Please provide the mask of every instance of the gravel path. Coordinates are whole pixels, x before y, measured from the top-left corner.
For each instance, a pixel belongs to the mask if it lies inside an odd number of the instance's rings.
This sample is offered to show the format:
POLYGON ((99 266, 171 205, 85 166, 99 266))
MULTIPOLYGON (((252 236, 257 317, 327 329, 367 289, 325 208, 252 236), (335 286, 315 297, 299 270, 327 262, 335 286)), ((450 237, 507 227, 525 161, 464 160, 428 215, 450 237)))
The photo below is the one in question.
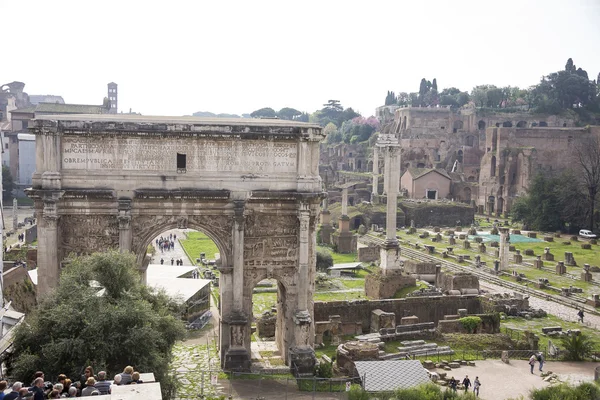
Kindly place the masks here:
MULTIPOLYGON (((574 308, 562 305, 552 301, 546 300, 536 296, 530 296, 529 301, 530 306, 534 308, 540 308, 550 314, 558 317, 566 321, 577 322, 577 310, 574 308)), ((585 314, 584 321, 585 325, 594 329, 600 330, 600 316, 585 314)), ((501 293, 510 292, 507 289, 497 285, 482 281, 480 281, 480 287, 493 293, 501 293)))

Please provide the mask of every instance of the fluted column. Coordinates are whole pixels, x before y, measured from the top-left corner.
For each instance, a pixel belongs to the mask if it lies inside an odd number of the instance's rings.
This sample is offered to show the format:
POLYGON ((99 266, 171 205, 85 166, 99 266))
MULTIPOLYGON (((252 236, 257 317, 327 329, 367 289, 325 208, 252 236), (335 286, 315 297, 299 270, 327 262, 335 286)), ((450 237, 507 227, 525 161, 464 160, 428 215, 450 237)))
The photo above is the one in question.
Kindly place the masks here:
POLYGON ((372 192, 373 195, 378 195, 378 186, 379 164, 379 150, 377 146, 373 146, 373 161, 372 192))
POLYGON ((308 310, 308 297, 307 295, 309 287, 309 232, 310 212, 308 208, 303 208, 298 212, 299 226, 299 245, 298 278, 298 301, 297 310, 301 312, 308 310))
POLYGON ((243 310, 244 271, 244 256, 243 252, 244 248, 244 232, 245 224, 244 213, 245 201, 240 200, 235 202, 234 213, 233 236, 233 303, 233 311, 242 312, 243 310))

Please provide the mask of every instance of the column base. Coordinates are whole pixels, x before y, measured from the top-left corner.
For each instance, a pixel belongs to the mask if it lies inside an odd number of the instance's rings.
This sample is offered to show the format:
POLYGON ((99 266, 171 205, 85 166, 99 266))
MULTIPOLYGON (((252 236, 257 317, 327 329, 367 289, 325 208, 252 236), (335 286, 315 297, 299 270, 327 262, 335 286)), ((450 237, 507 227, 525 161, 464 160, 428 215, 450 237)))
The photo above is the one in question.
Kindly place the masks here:
POLYGON ((292 374, 296 376, 303 376, 301 375, 314 376, 314 368, 316 364, 316 357, 314 351, 311 347, 307 346, 300 347, 292 347, 290 350, 290 369, 292 374))
POLYGON ((239 348, 231 348, 225 352, 225 360, 223 366, 224 370, 229 371, 250 371, 251 367, 251 360, 250 356, 248 352, 245 348, 239 348))

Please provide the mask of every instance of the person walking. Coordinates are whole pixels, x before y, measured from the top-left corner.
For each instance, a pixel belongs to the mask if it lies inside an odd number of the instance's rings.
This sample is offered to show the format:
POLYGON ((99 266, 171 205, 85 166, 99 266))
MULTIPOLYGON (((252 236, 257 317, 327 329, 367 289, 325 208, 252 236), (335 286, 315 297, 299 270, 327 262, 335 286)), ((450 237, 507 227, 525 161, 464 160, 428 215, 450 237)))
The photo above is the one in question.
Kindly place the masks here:
POLYGON ((537 356, 537 360, 539 364, 539 371, 542 372, 543 365, 545 360, 542 352, 539 352, 537 356))
POLYGON ((462 383, 464 387, 465 393, 467 393, 470 386, 471 386, 471 382, 468 376, 469 375, 466 375, 462 382, 462 383))
POLYGON ((534 374, 534 368, 536 360, 536 355, 534 354, 533 353, 529 360, 530 370, 531 374, 534 374))
POLYGON ((577 315, 578 315, 578 322, 583 323, 584 315, 583 309, 580 309, 577 315))
POLYGON ((481 384, 477 375, 476 377, 473 384, 473 392, 477 395, 475 396, 479 397, 479 392, 481 384))
POLYGON ((449 382, 449 385, 451 389, 455 392, 457 391, 457 387, 458 381, 452 377, 451 378, 449 382))

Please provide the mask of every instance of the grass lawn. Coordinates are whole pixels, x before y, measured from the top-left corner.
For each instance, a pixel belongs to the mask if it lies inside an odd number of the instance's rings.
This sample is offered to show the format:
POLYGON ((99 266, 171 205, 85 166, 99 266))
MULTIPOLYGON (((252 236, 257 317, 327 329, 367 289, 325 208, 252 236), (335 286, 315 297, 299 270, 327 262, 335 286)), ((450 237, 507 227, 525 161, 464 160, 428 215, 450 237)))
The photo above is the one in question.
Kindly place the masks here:
MULTIPOLYGON (((589 243, 588 241, 580 240, 576 242, 572 240, 569 246, 562 243, 569 241, 570 235, 563 235, 563 238, 554 238, 554 242, 519 243, 515 243, 515 248, 520 250, 523 255, 525 249, 533 249, 535 256, 543 254, 546 247, 550 247, 550 251, 554 256, 556 261, 552 262, 544 262, 544 266, 555 266, 557 261, 564 261, 564 252, 572 252, 577 263, 577 267, 567 267, 568 271, 577 268, 582 268, 585 263, 592 265, 600 266, 600 245, 592 245, 592 250, 585 250, 581 248, 581 243, 589 243)), ((525 256, 525 260, 529 259, 533 260, 533 258, 525 256)))
POLYGON ((598 350, 600 350, 600 331, 593 329, 581 324, 564 320, 552 315, 549 315, 545 318, 534 318, 530 320, 524 318, 514 317, 508 317, 504 320, 501 321, 501 327, 524 331, 528 330, 538 335, 540 339, 539 346, 545 348, 548 344, 548 340, 552 340, 554 342, 559 342, 559 338, 553 338, 542 334, 541 329, 542 327, 561 326, 565 332, 568 329, 580 329, 582 333, 589 335, 595 343, 598 350))
POLYGON ((317 250, 325 251, 331 253, 333 260, 334 264, 347 263, 349 263, 357 261, 357 254, 355 253, 343 254, 334 252, 332 248, 325 246, 317 246, 317 250))
POLYGON ((180 240, 181 244, 187 253, 191 258, 191 262, 196 266, 196 259, 200 257, 200 253, 205 253, 208 259, 215 259, 215 253, 219 253, 218 247, 216 245, 208 236, 201 232, 186 232, 186 239, 180 240))
POLYGON ((364 285, 365 285, 364 279, 339 279, 339 280, 343 285, 346 289, 364 289, 364 285))
POLYGON ((271 307, 276 306, 277 302, 277 293, 256 293, 252 295, 253 309, 253 314, 257 317, 261 315, 266 311, 271 309, 271 307))
POLYGON ((427 288, 428 286, 425 282, 421 281, 417 281, 417 285, 403 288, 395 292, 394 298, 403 298, 407 296, 408 294, 413 292, 421 288, 427 288))
POLYGON ((354 291, 352 292, 319 292, 315 293, 314 297, 314 301, 342 301, 347 300, 345 301, 360 299, 367 299, 363 291, 354 291))

